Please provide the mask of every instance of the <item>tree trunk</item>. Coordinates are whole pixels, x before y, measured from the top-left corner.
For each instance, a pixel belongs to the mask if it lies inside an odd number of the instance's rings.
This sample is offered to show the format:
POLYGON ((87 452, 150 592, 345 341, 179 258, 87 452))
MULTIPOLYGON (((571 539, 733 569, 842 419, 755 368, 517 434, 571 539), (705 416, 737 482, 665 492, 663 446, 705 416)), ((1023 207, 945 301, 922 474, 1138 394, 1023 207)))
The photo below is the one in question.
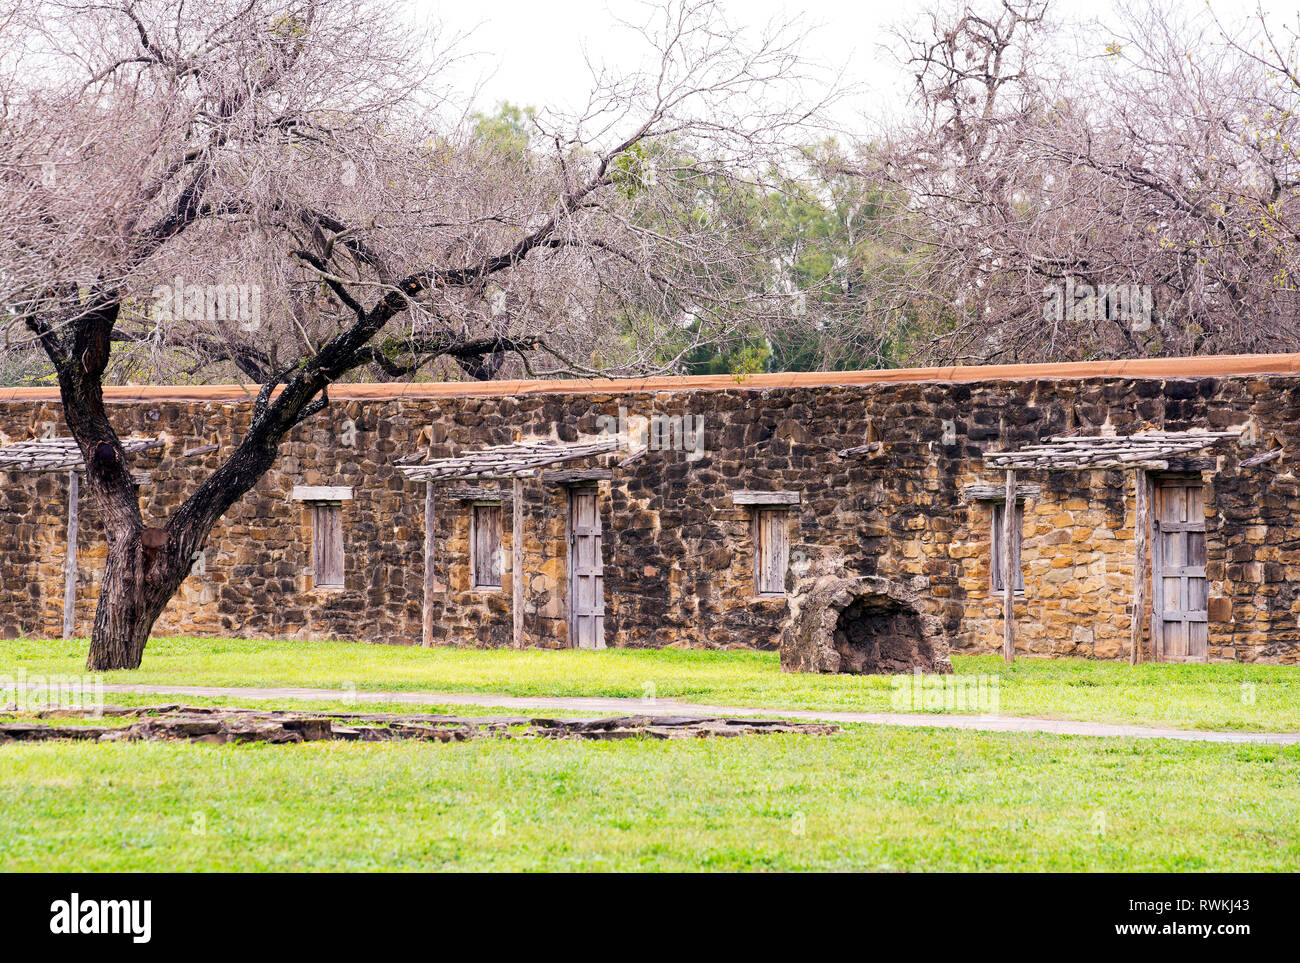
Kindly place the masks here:
POLYGON ((139 668, 146 642, 156 616, 148 617, 148 603, 140 531, 127 529, 110 536, 110 546, 102 579, 86 667, 88 671, 104 671, 139 668))
MULTIPOLYGON (((153 620, 144 619, 145 604, 143 578, 137 552, 128 547, 124 550, 111 550, 107 558, 98 601, 86 667, 88 671, 102 671, 138 668, 153 620)), ((138 550, 138 536, 131 541, 138 550)))
POLYGON ((194 541, 205 539, 212 522, 195 532, 174 533, 167 529, 146 526, 125 452, 107 416, 102 393, 102 379, 117 313, 115 301, 84 313, 63 340, 47 329, 40 337, 58 372, 64 419, 85 461, 85 488, 105 529, 108 549, 86 666, 90 672, 139 667, 151 627, 190 569, 194 541))

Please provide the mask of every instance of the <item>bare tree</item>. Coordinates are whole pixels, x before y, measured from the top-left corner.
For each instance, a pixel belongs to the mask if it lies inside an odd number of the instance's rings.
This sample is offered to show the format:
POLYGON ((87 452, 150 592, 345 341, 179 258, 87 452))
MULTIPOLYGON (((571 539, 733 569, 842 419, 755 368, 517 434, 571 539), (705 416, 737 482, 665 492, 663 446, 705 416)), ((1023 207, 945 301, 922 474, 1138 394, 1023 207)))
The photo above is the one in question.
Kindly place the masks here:
POLYGON ((863 152, 862 173, 904 192, 911 199, 894 226, 915 253, 890 290, 881 292, 878 309, 893 318, 910 309, 921 329, 914 339, 923 357, 968 355, 973 338, 988 356, 999 352, 988 344, 1038 311, 1019 291, 1008 297, 1003 277, 1024 271, 1023 263, 1008 263, 1022 237, 1032 231, 1022 199, 1028 164, 1022 147, 1026 128, 1044 109, 1045 97, 1039 36, 1045 27, 1046 0, 1003 0, 995 4, 928 12, 912 27, 900 31, 897 46, 901 65, 914 75, 914 117, 892 139, 863 152))
POLYGON ((407 378, 428 365, 453 363, 462 377, 490 377, 510 363, 544 371, 640 370, 670 365, 698 340, 723 337, 731 326, 760 317, 782 298, 765 283, 765 253, 736 218, 716 216, 730 195, 717 185, 760 179, 809 120, 794 36, 780 30, 748 40, 707 0, 673 1, 651 11, 641 30, 656 55, 647 72, 595 77, 589 108, 571 119, 538 114, 529 151, 499 151, 473 136, 452 96, 438 87, 447 50, 412 30, 402 8, 367 0, 218 0, 200 5, 171 0, 33 2, 16 5, 3 22, 5 112, 0 130, 0 258, 11 345, 34 338, 56 368, 66 421, 86 460, 87 486, 106 529, 109 549, 88 658, 90 670, 138 667, 151 628, 220 518, 271 467, 287 434, 328 405, 328 385, 353 372, 407 378), (119 362, 148 357, 150 368, 198 377, 232 367, 259 386, 247 432, 223 463, 166 519, 143 519, 120 443, 101 398, 115 348, 119 362))
POLYGON ((1100 357, 1292 350, 1300 343, 1295 285, 1297 90, 1285 71, 1291 52, 1265 28, 1216 27, 1212 15, 1171 5, 1135 5, 1110 23, 1055 24, 1044 0, 1003 0, 927 18, 901 37, 902 57, 916 78, 916 115, 888 143, 863 153, 858 171, 906 192, 911 200, 894 233, 909 240, 912 257, 877 300, 877 314, 909 304, 921 320, 915 357, 933 361, 1066 360, 1100 357), (1081 296, 1063 312, 1061 298, 1081 296))
POLYGON ((1072 207, 1074 224, 1091 222, 1091 233, 1067 232, 1081 261, 1078 275, 1136 281, 1151 287, 1157 312, 1152 324, 1135 332, 1126 319, 1106 319, 1122 330, 1129 353, 1162 354, 1287 351, 1300 345, 1294 272, 1298 266, 1293 232, 1297 225, 1295 148, 1297 91, 1270 77, 1268 66, 1247 54, 1268 33, 1264 21, 1227 31, 1214 29, 1211 15, 1162 5, 1127 9, 1114 29, 1106 55, 1095 59, 1087 98, 1081 95, 1031 142, 1052 169, 1073 172, 1082 190, 1072 207))

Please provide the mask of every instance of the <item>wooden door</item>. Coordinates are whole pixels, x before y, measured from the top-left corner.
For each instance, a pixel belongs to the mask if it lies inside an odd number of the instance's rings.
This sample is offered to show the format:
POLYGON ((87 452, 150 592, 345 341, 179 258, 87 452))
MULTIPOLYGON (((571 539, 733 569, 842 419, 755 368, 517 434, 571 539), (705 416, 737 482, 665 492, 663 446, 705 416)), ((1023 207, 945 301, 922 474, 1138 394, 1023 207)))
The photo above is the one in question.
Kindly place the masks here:
POLYGON ((340 588, 344 586, 344 558, 340 503, 313 503, 312 510, 313 531, 312 540, 314 583, 315 588, 340 588))
MULTIPOLYGON (((1003 547, 1005 507, 1005 502, 993 502, 991 516, 992 523, 990 545, 991 549, 990 566, 990 590, 995 593, 1004 591, 1002 572, 1005 553, 1003 547)), ((1012 525, 1012 537, 1011 556, 1016 578, 1013 590, 1022 594, 1025 590, 1023 567, 1021 563, 1024 522, 1024 503, 1017 500, 1012 525)))
POLYGON ((471 565, 472 585, 476 588, 500 588, 502 584, 502 507, 500 503, 473 504, 471 519, 471 565))
POLYGON ((1203 490, 1200 479, 1169 478, 1157 480, 1155 485, 1152 558, 1152 632, 1157 659, 1169 661, 1206 661, 1208 654, 1208 633, 1205 524, 1203 490))
POLYGON ((755 584, 756 594, 766 596, 784 595, 789 553, 787 525, 788 511, 784 508, 761 508, 754 512, 755 584))
POLYGON ((569 633, 571 646, 583 649, 605 649, 602 540, 597 487, 573 487, 569 493, 568 553, 569 609, 569 633))

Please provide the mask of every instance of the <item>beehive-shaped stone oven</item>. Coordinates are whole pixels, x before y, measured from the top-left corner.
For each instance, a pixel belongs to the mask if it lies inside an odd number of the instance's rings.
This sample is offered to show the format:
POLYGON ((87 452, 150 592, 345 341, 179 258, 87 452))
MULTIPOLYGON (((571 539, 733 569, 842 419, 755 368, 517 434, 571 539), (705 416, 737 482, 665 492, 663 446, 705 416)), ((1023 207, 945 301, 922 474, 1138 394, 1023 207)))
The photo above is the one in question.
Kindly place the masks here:
POLYGON ((790 600, 789 614, 782 630, 780 656, 782 668, 786 671, 870 674, 909 673, 916 669, 931 673, 952 673, 948 644, 939 619, 918 611, 916 594, 899 584, 880 577, 822 573, 797 579, 790 600))

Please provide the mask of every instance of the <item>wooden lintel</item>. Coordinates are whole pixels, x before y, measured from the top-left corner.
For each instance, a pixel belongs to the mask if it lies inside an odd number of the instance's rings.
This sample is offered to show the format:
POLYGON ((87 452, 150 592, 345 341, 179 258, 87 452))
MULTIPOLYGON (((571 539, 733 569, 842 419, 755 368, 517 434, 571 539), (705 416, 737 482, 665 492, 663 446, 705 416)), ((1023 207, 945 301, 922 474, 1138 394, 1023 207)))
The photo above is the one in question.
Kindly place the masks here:
POLYGON ((296 501, 329 502, 337 502, 353 499, 353 488, 344 486, 293 486, 291 498, 296 501))
POLYGON ((511 490, 480 487, 474 488, 464 488, 448 489, 438 492, 441 496, 451 501, 464 502, 494 502, 499 503, 509 501, 513 498, 511 490))
POLYGON ((1182 472, 1214 472, 1218 466, 1218 460, 1213 457, 1171 457, 1166 460, 1168 466, 1163 470, 1182 472))
POLYGON ((801 494, 796 491, 780 491, 770 492, 741 490, 732 492, 734 505, 796 505, 801 504, 801 494))
POLYGON ((584 469, 545 471, 541 476, 541 482, 549 484, 568 484, 584 482, 605 481, 612 480, 612 469, 601 468, 599 469, 584 469))
MULTIPOLYGON (((973 484, 962 487, 962 495, 967 501, 996 502, 1005 502, 1005 487, 1001 485, 985 484, 973 484)), ((1041 485, 1030 484, 1016 486, 1016 502, 1022 502, 1039 497, 1042 491, 1041 485)))

